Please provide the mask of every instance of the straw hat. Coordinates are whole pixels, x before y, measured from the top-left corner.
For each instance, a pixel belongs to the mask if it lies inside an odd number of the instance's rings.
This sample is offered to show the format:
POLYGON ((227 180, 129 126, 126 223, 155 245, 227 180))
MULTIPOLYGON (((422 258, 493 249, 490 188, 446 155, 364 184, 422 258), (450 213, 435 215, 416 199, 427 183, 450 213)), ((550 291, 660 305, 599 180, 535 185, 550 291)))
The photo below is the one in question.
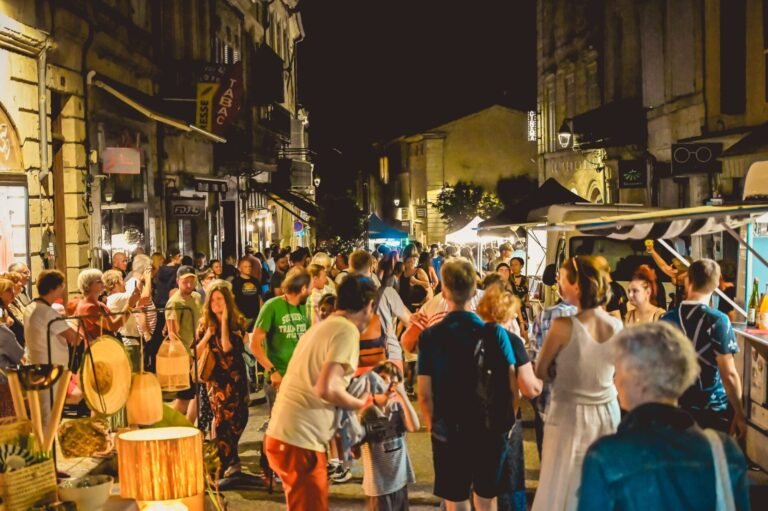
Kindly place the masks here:
POLYGON ((80 373, 81 386, 86 402, 90 409, 101 415, 110 415, 115 413, 125 406, 129 396, 131 381, 131 369, 129 359, 122 344, 116 339, 106 334, 95 339, 85 353, 80 373))

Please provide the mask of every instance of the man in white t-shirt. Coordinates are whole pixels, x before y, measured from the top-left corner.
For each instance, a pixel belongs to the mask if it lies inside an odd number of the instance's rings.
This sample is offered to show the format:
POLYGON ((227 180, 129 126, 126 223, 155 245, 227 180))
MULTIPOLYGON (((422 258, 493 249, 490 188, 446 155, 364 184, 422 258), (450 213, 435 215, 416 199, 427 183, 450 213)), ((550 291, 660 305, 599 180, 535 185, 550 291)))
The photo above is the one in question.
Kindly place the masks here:
MULTIPOLYGON (((69 364, 69 346, 77 346, 80 342, 80 338, 76 331, 65 321, 52 321, 62 316, 52 308, 52 304, 63 298, 65 277, 59 270, 44 270, 39 275, 36 284, 39 297, 31 302, 24 310, 24 332, 28 359, 31 364, 45 364, 50 363, 62 365, 67 368, 69 364), (51 351, 49 360, 47 338, 50 324, 51 351)), ((49 392, 42 392, 41 407, 43 423, 47 424, 50 414, 51 404, 49 392)), ((58 381, 55 387, 62 384, 68 386, 69 382, 58 381)))
POLYGON ((270 466, 282 480, 288 511, 298 511, 308 509, 320 511, 328 510, 328 484, 326 446, 334 434, 333 425, 336 407, 357 411, 365 405, 368 395, 357 398, 347 392, 349 382, 358 365, 360 333, 367 327, 370 321, 376 290, 368 278, 348 277, 338 289, 337 311, 333 315, 311 327, 304 335, 295 350, 280 387, 280 399, 276 400, 264 443, 270 466))

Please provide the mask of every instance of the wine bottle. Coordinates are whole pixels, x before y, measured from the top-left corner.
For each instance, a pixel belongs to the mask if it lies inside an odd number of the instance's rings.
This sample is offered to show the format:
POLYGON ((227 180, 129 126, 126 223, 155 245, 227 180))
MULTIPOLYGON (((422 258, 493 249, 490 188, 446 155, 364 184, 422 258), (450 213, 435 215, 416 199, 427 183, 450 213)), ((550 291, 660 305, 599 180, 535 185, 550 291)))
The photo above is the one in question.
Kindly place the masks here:
POLYGON ((757 325, 759 329, 764 330, 768 329, 768 289, 766 289, 766 294, 761 302, 759 307, 757 321, 757 325))
POLYGON ((748 303, 748 307, 747 326, 754 328, 757 322, 757 311, 759 304, 759 282, 757 276, 754 279, 752 292, 748 303))

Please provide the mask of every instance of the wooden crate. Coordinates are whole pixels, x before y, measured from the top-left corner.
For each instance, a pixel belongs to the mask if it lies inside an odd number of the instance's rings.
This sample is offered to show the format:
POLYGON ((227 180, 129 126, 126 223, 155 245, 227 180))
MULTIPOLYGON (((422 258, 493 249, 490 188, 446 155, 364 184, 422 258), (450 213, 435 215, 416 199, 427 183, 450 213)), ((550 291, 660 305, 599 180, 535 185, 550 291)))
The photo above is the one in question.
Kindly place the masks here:
POLYGON ((57 496, 57 483, 55 466, 53 460, 49 460, 11 472, 0 474, 0 495, 3 499, 6 511, 25 511, 39 503, 50 503, 55 501, 57 496))

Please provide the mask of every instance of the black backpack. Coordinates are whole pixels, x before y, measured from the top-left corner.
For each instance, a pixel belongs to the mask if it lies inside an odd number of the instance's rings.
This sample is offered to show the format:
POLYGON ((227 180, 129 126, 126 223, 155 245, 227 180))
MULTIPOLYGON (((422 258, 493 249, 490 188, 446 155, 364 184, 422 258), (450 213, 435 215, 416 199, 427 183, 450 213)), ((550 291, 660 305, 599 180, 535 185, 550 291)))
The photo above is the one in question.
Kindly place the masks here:
POLYGON ((515 423, 515 416, 513 406, 513 397, 509 382, 509 366, 495 339, 499 326, 494 323, 487 323, 480 331, 480 337, 476 344, 474 352, 475 370, 475 395, 477 399, 477 409, 482 430, 494 433, 503 433, 509 431, 515 423))

